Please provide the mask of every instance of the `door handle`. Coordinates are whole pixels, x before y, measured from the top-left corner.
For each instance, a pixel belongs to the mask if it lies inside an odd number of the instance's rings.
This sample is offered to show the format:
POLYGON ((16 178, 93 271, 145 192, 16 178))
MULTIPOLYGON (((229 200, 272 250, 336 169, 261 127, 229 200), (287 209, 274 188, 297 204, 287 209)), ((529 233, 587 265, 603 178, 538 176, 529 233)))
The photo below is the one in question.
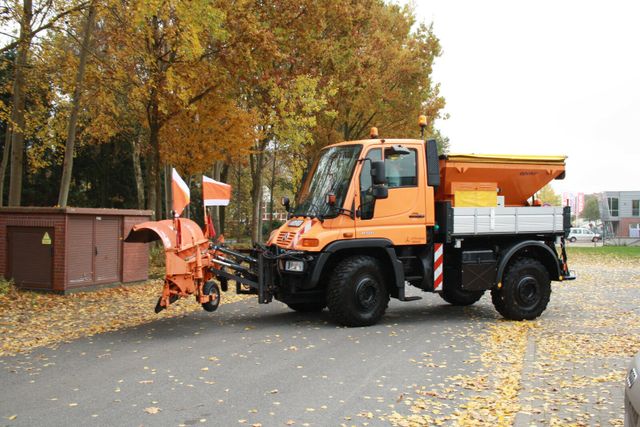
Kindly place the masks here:
POLYGON ((423 214, 417 213, 413 213, 409 215, 409 218, 423 218, 426 216, 423 214))
POLYGON ((98 254, 98 250, 97 246, 95 247, 94 248, 94 252, 97 257, 98 254))

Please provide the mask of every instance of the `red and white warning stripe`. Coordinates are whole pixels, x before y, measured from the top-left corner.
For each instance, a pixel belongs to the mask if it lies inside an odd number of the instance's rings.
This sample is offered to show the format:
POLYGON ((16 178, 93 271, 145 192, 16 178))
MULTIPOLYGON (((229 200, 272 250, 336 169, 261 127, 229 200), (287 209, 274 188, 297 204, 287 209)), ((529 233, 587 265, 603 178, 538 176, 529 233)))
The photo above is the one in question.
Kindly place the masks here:
POLYGON ((434 246, 435 251, 434 252, 434 291, 437 292, 442 291, 443 277, 443 243, 435 243, 434 246))

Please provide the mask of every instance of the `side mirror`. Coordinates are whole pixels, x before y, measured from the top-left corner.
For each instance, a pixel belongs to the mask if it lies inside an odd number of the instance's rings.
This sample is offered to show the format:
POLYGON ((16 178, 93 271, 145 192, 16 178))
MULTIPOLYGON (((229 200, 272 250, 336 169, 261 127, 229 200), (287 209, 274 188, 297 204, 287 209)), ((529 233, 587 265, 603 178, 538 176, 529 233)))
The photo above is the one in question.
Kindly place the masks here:
POLYGON ((284 207, 287 213, 288 212, 290 211, 290 201, 288 197, 284 197, 281 199, 281 203, 284 207))
POLYGON ((384 161, 371 161, 371 169, 370 171, 373 183, 375 185, 386 184, 386 177, 385 166, 384 161))
POLYGON ((435 189, 440 186, 440 178, 439 161, 438 150, 436 140, 432 139, 426 141, 427 170, 427 184, 435 189))
POLYGON ((372 189, 372 194, 375 200, 376 199, 386 199, 388 196, 388 187, 385 185, 374 185, 372 189))

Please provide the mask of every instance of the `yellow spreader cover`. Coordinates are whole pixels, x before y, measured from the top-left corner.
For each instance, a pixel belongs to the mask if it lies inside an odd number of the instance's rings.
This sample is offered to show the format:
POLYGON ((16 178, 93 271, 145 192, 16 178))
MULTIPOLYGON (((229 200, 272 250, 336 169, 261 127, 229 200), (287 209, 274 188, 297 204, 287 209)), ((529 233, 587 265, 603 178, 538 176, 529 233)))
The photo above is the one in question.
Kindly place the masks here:
POLYGON ((545 164, 554 165, 564 165, 567 158, 567 156, 561 155, 524 155, 502 154, 448 154, 446 156, 447 160, 455 162, 486 163, 498 163, 521 164, 534 164, 541 165, 545 164))

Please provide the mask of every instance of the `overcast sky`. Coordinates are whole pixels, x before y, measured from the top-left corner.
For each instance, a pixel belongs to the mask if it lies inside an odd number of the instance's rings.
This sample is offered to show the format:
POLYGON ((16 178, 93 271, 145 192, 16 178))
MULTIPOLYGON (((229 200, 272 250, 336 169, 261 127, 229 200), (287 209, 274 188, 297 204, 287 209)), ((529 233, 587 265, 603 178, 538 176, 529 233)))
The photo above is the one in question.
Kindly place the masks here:
POLYGON ((607 190, 640 190, 640 1, 479 1, 415 0, 413 4, 419 19, 427 23, 433 22, 436 35, 440 38, 443 54, 436 62, 434 72, 435 81, 440 82, 450 118, 436 125, 451 139, 451 152, 541 154, 568 154, 566 180, 552 182, 556 191, 593 192, 607 190))

